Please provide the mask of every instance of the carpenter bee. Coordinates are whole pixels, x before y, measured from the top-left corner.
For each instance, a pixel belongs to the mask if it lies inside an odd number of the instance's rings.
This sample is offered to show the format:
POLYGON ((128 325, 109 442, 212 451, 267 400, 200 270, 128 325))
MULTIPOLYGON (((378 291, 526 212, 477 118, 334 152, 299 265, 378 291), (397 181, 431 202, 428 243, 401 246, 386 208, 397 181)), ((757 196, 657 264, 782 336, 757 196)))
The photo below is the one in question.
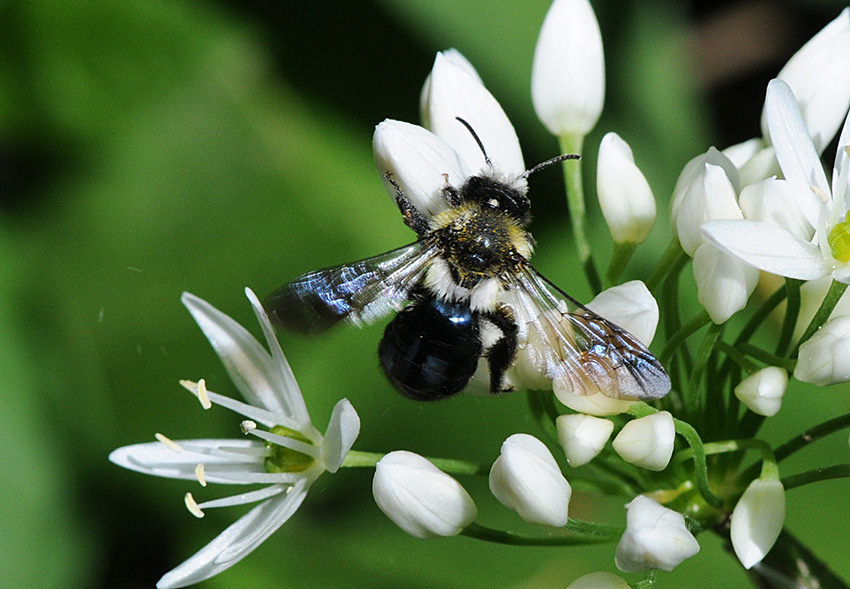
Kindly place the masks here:
POLYGON ((454 187, 447 177, 441 195, 447 207, 428 217, 412 204, 389 171, 384 174, 407 225, 417 233, 417 242, 368 259, 306 273, 276 290, 264 302, 273 323, 283 328, 306 334, 321 333, 342 320, 362 326, 393 312, 398 313, 387 326, 379 346, 380 363, 390 383, 406 397, 426 402, 447 397, 464 390, 479 371, 493 393, 508 392, 521 384, 535 388, 558 387, 579 394, 602 393, 612 398, 653 400, 665 396, 670 388, 669 376, 655 357, 634 336, 579 303, 537 272, 529 262, 534 242, 526 227, 530 220, 530 206, 525 179, 546 166, 579 156, 566 155, 544 162, 511 179, 503 176, 494 167, 477 135, 466 121, 457 119, 469 129, 484 156, 486 168, 454 187))

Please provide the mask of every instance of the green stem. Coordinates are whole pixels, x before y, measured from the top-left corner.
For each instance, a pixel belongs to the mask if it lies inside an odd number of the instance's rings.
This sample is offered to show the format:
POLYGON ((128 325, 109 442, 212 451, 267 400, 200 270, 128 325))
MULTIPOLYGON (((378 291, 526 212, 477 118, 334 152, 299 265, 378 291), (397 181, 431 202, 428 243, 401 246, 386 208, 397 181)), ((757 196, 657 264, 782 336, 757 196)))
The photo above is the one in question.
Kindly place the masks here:
POLYGON ((555 421, 559 414, 554 402, 554 395, 550 392, 528 390, 526 394, 527 400, 531 414, 538 426, 548 437, 554 441, 558 441, 558 436, 555 421))
POLYGON ((745 354, 758 360, 766 364, 783 368, 789 372, 793 372, 794 368, 796 364, 796 360, 777 356, 752 344, 744 343, 737 346, 739 350, 745 354))
POLYGON ((628 242, 626 243, 615 243, 613 254, 606 273, 606 286, 610 287, 616 284, 627 264, 634 252, 638 244, 636 243, 628 242))
MULTIPOLYGON (((597 294, 602 291, 600 278, 592 258, 589 244, 586 237, 585 228, 586 211, 581 162, 577 160, 565 160, 562 164, 563 168, 568 206, 573 230, 573 234, 580 262, 583 268, 593 293, 597 294)), ((560 137, 561 152, 581 155, 582 151, 584 136, 580 135, 565 135, 560 137)))
MULTIPOLYGON (((488 474, 491 467, 469 461, 441 458, 428 458, 428 460, 443 471, 448 473, 464 475, 475 475, 488 474)), ((374 468, 379 460, 387 454, 383 453, 369 452, 351 450, 346 456, 341 466, 344 467, 361 467, 374 468)))
POLYGON ((834 432, 845 428, 850 427, 850 412, 820 424, 805 431, 780 446, 776 449, 775 454, 777 461, 781 461, 813 442, 818 440, 834 432))
POLYGON ((786 309, 779 341, 776 350, 777 356, 785 356, 789 350, 792 336, 799 314, 801 303, 801 295, 800 288, 802 283, 800 280, 785 278, 785 288, 787 295, 787 302, 786 309))
POLYGON ((671 269, 677 264, 680 259, 688 257, 682 249, 677 239, 673 237, 656 268, 646 282, 646 286, 650 291, 654 291, 671 269))
POLYGON ((701 311, 671 336, 668 340, 661 352, 658 359, 662 364, 666 364, 687 338, 711 321, 706 311, 701 311))
POLYGON ((845 291, 848 285, 844 283, 833 281, 823 301, 806 329, 789 356, 796 357, 799 350, 799 346, 806 341, 826 322, 845 291))
POLYGON ((716 343, 717 350, 725 354, 736 364, 749 374, 751 374, 759 370, 759 366, 747 359, 746 355, 742 353, 732 345, 727 342, 721 340, 716 343))
POLYGON ((840 464, 827 467, 821 467, 797 474, 782 478, 781 481, 786 491, 798 487, 826 480, 841 478, 850 478, 850 464, 840 464))
POLYGON ((461 531, 462 535, 484 541, 510 545, 531 546, 570 546, 617 541, 623 532, 622 528, 569 519, 566 529, 573 532, 573 527, 583 531, 567 535, 531 536, 512 532, 494 529, 474 523, 470 524, 461 531))
MULTIPOLYGON (((685 439, 689 446, 694 460, 694 474, 697 487, 701 495, 708 504, 719 508, 723 506, 723 501, 711 491, 708 481, 706 455, 703 443, 697 431, 687 422, 673 418, 675 431, 685 439)), ((644 417, 658 412, 659 411, 643 402, 635 402, 630 408, 628 413, 636 417, 644 417)))
POLYGON ((722 333, 724 326, 712 323, 706 333, 700 346, 693 369, 688 382, 688 389, 684 392, 686 409, 688 416, 698 417, 703 414, 702 409, 705 405, 704 401, 701 397, 700 391, 704 391, 707 395, 707 387, 700 387, 700 380, 701 380, 710 356, 713 353, 715 344, 722 333))

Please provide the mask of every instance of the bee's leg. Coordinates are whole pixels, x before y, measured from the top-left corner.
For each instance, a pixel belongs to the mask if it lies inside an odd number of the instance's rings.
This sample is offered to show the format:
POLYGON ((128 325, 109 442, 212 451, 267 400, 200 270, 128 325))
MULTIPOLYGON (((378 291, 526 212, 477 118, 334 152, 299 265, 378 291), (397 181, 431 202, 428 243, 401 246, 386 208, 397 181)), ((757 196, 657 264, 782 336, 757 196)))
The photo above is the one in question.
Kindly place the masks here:
POLYGON ((417 233, 418 237, 423 237, 430 232, 431 228, 428 219, 419 212, 405 195, 400 186, 394 179, 390 171, 386 171, 384 175, 385 178, 395 190, 395 201, 403 217, 405 224, 417 233))
POLYGON ((501 336, 489 346, 485 354, 490 371, 490 384, 491 394, 513 391, 513 386, 507 386, 504 382, 504 376, 516 357, 517 347, 517 334, 518 330, 512 313, 508 307, 500 305, 493 312, 483 315, 485 319, 493 325, 501 332, 501 336))
POLYGON ((445 183, 443 187, 440 192, 453 209, 461 204, 461 197, 458 189, 449 183, 448 173, 443 175, 445 183))

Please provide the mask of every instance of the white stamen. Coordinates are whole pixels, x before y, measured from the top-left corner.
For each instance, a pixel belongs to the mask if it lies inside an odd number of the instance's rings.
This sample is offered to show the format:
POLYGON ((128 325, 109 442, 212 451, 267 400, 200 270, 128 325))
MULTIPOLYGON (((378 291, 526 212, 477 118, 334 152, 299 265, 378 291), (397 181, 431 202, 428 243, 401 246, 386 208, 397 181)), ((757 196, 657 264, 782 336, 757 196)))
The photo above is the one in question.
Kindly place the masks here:
POLYGON ((212 404, 208 395, 204 379, 200 379, 197 383, 190 380, 180 380, 179 384, 198 398, 201 404, 204 409, 211 409, 212 404))
POLYGON ((212 404, 207 393, 207 391, 205 383, 205 379, 200 379, 197 384, 197 394, 198 398, 201 403, 202 407, 206 410, 211 408, 212 404))
POLYGON ((818 187, 813 185, 811 189, 816 196, 825 204, 829 203, 830 197, 825 192, 818 187))
POLYGON ((189 512, 197 518, 203 518, 205 514, 200 508, 190 492, 184 496, 184 501, 185 505, 189 512))
POLYGON ((204 477, 205 471, 205 467, 204 463, 198 463, 195 469, 195 474, 199 482, 203 487, 207 487, 207 483, 204 477))
POLYGON ((243 434, 250 434, 253 430, 257 429, 257 423, 251 420, 245 420, 240 423, 240 428, 243 434))
POLYGON ((169 438, 160 433, 156 433, 155 436, 157 440, 164 444, 171 449, 176 452, 182 452, 183 448, 178 444, 169 438))

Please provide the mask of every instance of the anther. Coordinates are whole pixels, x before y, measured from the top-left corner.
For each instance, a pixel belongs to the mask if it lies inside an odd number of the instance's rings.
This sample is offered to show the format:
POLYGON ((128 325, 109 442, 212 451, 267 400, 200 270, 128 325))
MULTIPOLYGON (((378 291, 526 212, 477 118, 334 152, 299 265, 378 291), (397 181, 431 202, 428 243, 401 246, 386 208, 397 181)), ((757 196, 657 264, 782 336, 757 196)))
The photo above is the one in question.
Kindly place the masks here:
POLYGON ((203 463, 198 463, 195 469, 195 474, 199 482, 203 487, 207 487, 207 483, 205 479, 205 467, 203 463))
POLYGON ((183 448, 178 444, 169 438, 160 433, 156 433, 155 436, 157 440, 164 444, 171 449, 176 452, 182 452, 183 448))
POLYGON ((200 508, 190 492, 184 496, 184 502, 187 509, 191 514, 198 518, 203 518, 205 514, 200 508))

